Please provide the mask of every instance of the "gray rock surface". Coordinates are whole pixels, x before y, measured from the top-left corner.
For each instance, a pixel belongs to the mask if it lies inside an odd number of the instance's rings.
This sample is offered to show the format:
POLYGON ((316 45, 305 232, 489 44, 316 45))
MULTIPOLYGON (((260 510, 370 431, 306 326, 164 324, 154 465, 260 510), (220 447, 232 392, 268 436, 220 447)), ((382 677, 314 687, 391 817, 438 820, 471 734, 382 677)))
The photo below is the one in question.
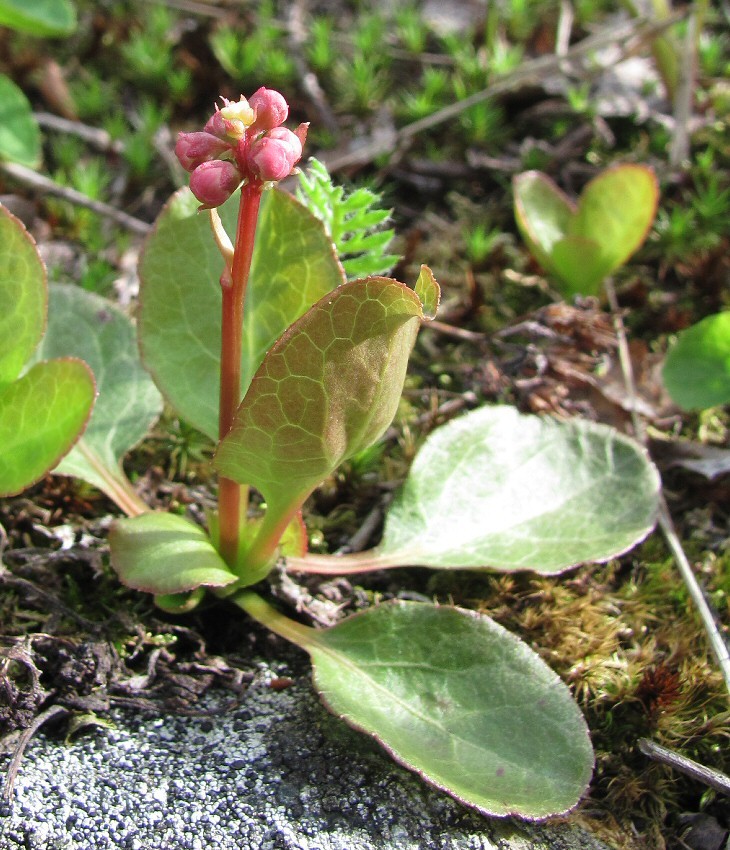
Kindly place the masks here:
POLYGON ((135 850, 379 850, 606 850, 604 845, 567 821, 538 826, 479 817, 398 767, 367 738, 351 730, 321 707, 306 675, 297 675, 291 688, 276 690, 269 686, 270 678, 291 672, 284 666, 273 669, 262 664, 258 675, 238 704, 231 704, 231 693, 217 692, 199 706, 214 713, 207 717, 153 716, 127 710, 112 712, 113 728, 85 732, 68 745, 41 733, 30 743, 15 784, 11 809, 0 812, 0 850, 100 850, 105 847, 135 850))

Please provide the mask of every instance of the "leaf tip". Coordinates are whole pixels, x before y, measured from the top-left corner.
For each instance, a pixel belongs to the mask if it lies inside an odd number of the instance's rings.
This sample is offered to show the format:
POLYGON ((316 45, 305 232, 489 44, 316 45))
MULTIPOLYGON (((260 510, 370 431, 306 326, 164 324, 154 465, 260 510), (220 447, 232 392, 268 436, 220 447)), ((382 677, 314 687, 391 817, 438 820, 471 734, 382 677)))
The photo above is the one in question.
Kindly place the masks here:
POLYGON ((438 308, 440 300, 440 288, 431 269, 423 263, 420 268, 420 273, 415 285, 415 292, 421 302, 424 318, 429 321, 435 318, 438 308))

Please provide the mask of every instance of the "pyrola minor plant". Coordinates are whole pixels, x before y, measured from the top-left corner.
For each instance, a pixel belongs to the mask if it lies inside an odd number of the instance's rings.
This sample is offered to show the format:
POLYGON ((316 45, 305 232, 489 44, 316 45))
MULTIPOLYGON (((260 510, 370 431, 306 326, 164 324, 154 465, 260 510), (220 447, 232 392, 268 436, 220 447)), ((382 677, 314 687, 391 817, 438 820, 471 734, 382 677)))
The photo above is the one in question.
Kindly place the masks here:
MULTIPOLYGON (((190 611, 209 593, 226 600, 311 654, 316 688, 330 709, 381 742, 395 759, 458 799, 484 813, 535 818, 566 811, 576 804, 590 779, 593 757, 585 722, 567 687, 528 646, 486 616, 447 605, 393 602, 373 607, 322 630, 286 618, 251 587, 265 579, 277 563, 299 572, 354 573, 403 565, 448 569, 530 570, 551 574, 626 551, 650 531, 657 511, 658 475, 639 446, 613 429, 585 422, 523 416, 504 405, 479 408, 437 429, 425 442, 387 516, 381 542, 368 552, 337 556, 309 554, 301 512, 306 499, 340 464, 380 439, 396 413, 418 328, 436 314, 440 291, 429 269, 423 265, 414 289, 382 275, 348 281, 324 221, 274 185, 297 169, 308 126, 287 130, 288 105, 280 93, 265 89, 216 109, 202 131, 180 134, 175 153, 190 175, 190 187, 176 192, 162 212, 141 256, 138 333, 143 365, 178 416, 217 442, 218 510, 209 512, 205 528, 180 515, 147 510, 120 469, 120 459, 159 412, 159 398, 135 358, 130 329, 115 313, 78 304, 78 293, 53 292, 44 357, 64 352, 87 360, 97 374, 98 398, 86 431, 58 468, 102 487, 128 516, 115 522, 110 533, 111 564, 127 586, 153 594, 165 611, 190 611), (84 318, 88 333, 67 334, 75 316, 84 318)), ((379 238, 354 244, 377 246, 381 263, 383 241, 379 238)), ((328 193, 333 204, 346 203, 339 192, 328 193)), ((0 439, 4 413, 0 394, 0 439)))

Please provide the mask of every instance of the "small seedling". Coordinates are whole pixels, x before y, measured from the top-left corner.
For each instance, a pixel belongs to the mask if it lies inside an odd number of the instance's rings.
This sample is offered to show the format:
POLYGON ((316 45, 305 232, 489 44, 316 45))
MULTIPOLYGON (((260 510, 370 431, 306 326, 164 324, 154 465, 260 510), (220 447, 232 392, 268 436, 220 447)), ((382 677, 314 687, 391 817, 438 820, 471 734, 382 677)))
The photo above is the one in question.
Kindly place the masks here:
MULTIPOLYGON (((201 132, 181 134, 176 150, 181 164, 191 173, 190 188, 176 193, 163 211, 142 255, 139 337, 144 362, 176 414, 218 443, 212 465, 219 475, 218 511, 209 515, 207 530, 179 515, 146 511, 124 482, 118 453, 159 408, 156 395, 142 402, 141 383, 129 382, 132 359, 122 365, 122 383, 98 397, 126 414, 131 403, 141 403, 121 429, 110 408, 109 425, 122 438, 103 455, 103 423, 87 432, 78 475, 106 486, 129 517, 116 521, 110 534, 111 564, 127 586, 154 594, 161 608, 180 613, 194 608, 209 593, 225 599, 311 654, 316 687, 331 710, 382 743, 395 759, 481 813, 546 817, 576 805, 590 778, 593 756, 584 720, 567 687, 528 646, 487 617, 451 606, 399 602, 373 607, 326 629, 314 630, 284 616, 252 589, 280 564, 302 572, 341 574, 408 565, 445 569, 532 570, 549 574, 625 552, 648 533, 655 521, 659 483, 656 471, 636 443, 605 426, 528 417, 502 406, 478 409, 436 430, 425 443, 387 517, 382 539, 374 550, 340 557, 308 554, 301 514, 306 498, 344 462, 374 445, 392 421, 402 392, 408 358, 420 326, 435 315, 440 289, 424 265, 414 288, 380 275, 348 282, 324 223, 294 199, 270 186, 292 173, 301 155, 307 127, 284 129, 288 106, 279 93, 261 88, 248 101, 224 102, 201 132), (252 487, 266 500, 262 513, 248 496, 252 487)), ((127 344, 121 339, 103 349, 100 371, 110 379, 127 344)), ((98 320, 89 335, 105 330, 98 320)))
POLYGON ((657 180, 652 170, 642 165, 620 165, 606 170, 590 181, 575 205, 545 174, 533 171, 520 174, 514 178, 515 214, 520 232, 534 257, 560 283, 562 295, 593 295, 598 292, 604 280, 625 262, 643 244, 656 213, 659 195, 657 180))

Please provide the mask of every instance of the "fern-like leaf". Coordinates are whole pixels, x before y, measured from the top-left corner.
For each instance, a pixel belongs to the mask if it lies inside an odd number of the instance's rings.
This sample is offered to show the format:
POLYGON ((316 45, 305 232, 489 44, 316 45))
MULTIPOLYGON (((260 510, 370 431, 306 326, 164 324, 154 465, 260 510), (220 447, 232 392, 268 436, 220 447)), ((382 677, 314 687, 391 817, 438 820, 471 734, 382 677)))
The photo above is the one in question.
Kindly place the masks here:
POLYGON ((372 275, 381 275, 390 272, 401 257, 386 253, 395 231, 386 227, 392 211, 379 208, 382 199, 379 194, 366 188, 359 188, 347 194, 343 187, 334 185, 325 165, 314 158, 310 158, 306 172, 300 172, 296 196, 310 211, 322 221, 327 232, 335 246, 349 280, 372 275))

